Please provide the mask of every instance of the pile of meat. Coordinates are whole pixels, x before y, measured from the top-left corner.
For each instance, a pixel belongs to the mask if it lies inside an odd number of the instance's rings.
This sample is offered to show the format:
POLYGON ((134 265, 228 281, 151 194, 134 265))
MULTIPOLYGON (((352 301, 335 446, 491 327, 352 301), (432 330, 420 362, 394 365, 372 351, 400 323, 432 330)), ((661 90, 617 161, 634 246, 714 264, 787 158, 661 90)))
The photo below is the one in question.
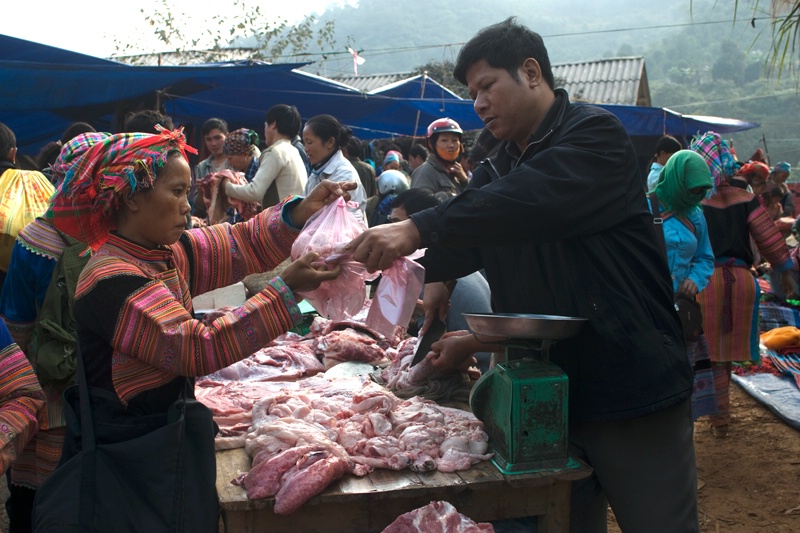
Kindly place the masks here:
POLYGON ((453 505, 446 501, 434 501, 427 505, 404 514, 400 516, 381 533, 494 533, 494 527, 488 523, 477 523, 457 511, 453 505))
MULTIPOLYGON (((419 472, 437 470, 449 472, 468 469, 477 462, 488 459, 488 439, 481 422, 468 412, 445 407, 417 396, 404 400, 369 379, 368 375, 328 378, 321 374, 326 369, 343 362, 360 362, 378 366, 392 362, 387 379, 395 386, 431 387, 423 373, 408 367, 417 338, 400 341, 401 329, 392 340, 375 333, 358 321, 338 322, 317 318, 312 324, 308 335, 285 334, 248 358, 197 381, 195 396, 212 410, 220 431, 216 441, 217 449, 244 447, 252 461, 251 470, 238 476, 233 482, 244 487, 250 499, 275 497, 275 513, 290 514, 347 472, 361 477, 376 468, 400 470, 406 468, 419 472)), ((217 314, 205 317, 212 321, 217 314)))
POLYGON ((449 472, 468 469, 477 462, 489 459, 488 439, 481 422, 468 412, 441 406, 418 397, 402 400, 373 382, 357 377, 331 380, 319 376, 299 381, 297 386, 257 402, 253 407, 252 425, 245 439, 245 447, 252 460, 252 468, 234 481, 244 487, 250 500, 275 496, 275 513, 289 514, 347 472, 361 476, 376 468, 399 470, 407 468, 419 472, 437 470, 449 472))

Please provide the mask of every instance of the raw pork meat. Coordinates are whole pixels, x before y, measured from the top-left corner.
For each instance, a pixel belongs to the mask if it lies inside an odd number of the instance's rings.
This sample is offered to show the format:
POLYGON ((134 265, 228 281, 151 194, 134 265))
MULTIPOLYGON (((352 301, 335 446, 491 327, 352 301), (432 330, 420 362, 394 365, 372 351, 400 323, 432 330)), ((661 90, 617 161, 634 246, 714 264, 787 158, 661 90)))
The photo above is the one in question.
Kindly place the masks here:
POLYGON ((494 533, 494 527, 488 523, 477 523, 457 511, 453 505, 446 501, 434 501, 426 506, 411 511, 400 516, 381 533, 494 533))
POLYGON ((276 496, 275 513, 290 513, 347 472, 360 476, 375 468, 399 470, 407 468, 419 472, 438 469, 449 472, 467 469, 479 461, 488 459, 488 436, 483 432, 481 422, 468 412, 444 407, 418 397, 403 401, 379 385, 359 377, 329 380, 320 375, 299 381, 296 388, 273 392, 252 406, 252 425, 246 437, 245 449, 252 459, 252 470, 233 481, 245 487, 250 499, 276 496))

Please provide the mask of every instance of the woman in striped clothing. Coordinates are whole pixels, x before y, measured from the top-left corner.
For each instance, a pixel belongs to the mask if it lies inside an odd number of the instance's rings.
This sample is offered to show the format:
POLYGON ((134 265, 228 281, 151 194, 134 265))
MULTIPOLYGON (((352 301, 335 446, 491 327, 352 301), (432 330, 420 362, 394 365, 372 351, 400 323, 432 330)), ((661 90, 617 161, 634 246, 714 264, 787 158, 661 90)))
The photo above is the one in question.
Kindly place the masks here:
MULTIPOLYGON (((192 318, 192 296, 240 281, 245 275, 271 270, 286 259, 299 230, 313 213, 356 187, 356 183, 323 182, 305 198, 290 197, 248 221, 236 225, 224 224, 184 231, 191 178, 186 152, 195 150, 186 145, 182 131, 160 130, 160 134, 115 134, 90 148, 70 168, 47 214, 56 228, 89 245, 95 252, 78 280, 74 307, 80 350, 88 385, 114 394, 125 417, 167 412, 171 404, 182 397, 193 397, 194 377, 210 374, 252 354, 301 320, 296 291, 312 290, 338 275, 338 268, 330 271, 312 266, 318 255, 310 252, 291 264, 262 291, 249 298, 244 305, 208 324, 192 318)), ((208 502, 212 515, 217 501, 213 473, 204 471, 202 481, 193 490, 198 501, 208 502)), ((76 453, 77 441, 68 427, 62 463, 76 453)), ((209 516, 194 531, 215 531, 218 527, 214 516, 209 516)), ((204 452, 213 466, 213 442, 204 443, 204 452)))
POLYGON ((710 417, 712 433, 718 437, 726 436, 730 417, 729 387, 732 362, 758 361, 759 357, 758 342, 758 307, 760 291, 752 270, 755 258, 751 240, 764 259, 770 263, 774 271, 781 273, 781 284, 786 294, 792 294, 790 269, 794 266, 785 241, 757 197, 746 190, 731 184, 730 179, 735 173, 736 166, 726 142, 714 133, 708 133, 692 142, 692 149, 703 155, 714 177, 715 189, 712 195, 702 202, 703 209, 715 258, 714 272, 706 289, 697 296, 703 312, 704 328, 714 372, 714 385, 716 390, 718 414, 710 417))
POLYGON ((0 321, 0 472, 5 473, 11 464, 38 430, 38 416, 44 405, 44 394, 26 357, 14 342, 4 322, 0 321))

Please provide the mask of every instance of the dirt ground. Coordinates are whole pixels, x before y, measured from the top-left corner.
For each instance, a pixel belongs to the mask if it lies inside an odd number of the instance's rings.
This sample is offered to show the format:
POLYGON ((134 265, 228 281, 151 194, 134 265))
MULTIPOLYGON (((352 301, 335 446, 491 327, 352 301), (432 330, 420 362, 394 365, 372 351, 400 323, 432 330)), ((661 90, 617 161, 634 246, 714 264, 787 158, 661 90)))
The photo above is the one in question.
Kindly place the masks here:
MULTIPOLYGON (((695 438, 698 472, 698 497, 701 531, 705 533, 794 533, 800 530, 800 433, 779 419, 767 408, 754 399, 733 382, 731 388, 732 417, 728 437, 721 439, 714 438, 702 418, 695 424, 695 438)), ((610 512, 609 531, 615 533, 620 531, 610 512)))
MULTIPOLYGON (((732 417, 729 436, 723 439, 713 438, 704 421, 697 422, 695 438, 698 468, 700 524, 702 533, 792 533, 800 531, 800 433, 783 422, 735 384, 731 386, 732 417)), ((5 532, 8 527, 5 509, 0 507, 0 531, 5 532)), ((7 496, 6 483, 3 479, 0 483, 0 501, 4 502, 7 496)), ((615 533, 621 532, 610 512, 609 531, 615 533)))

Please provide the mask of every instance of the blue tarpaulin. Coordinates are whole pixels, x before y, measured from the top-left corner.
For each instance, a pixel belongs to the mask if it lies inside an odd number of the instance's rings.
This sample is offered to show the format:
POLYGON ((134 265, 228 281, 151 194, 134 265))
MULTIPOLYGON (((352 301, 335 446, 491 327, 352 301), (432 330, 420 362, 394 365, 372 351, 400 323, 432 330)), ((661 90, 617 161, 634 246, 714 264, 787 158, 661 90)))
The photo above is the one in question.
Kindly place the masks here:
MULTIPOLYGON (((356 135, 365 139, 421 134, 432 120, 446 116, 454 119, 466 130, 482 128, 482 123, 473 110, 471 101, 462 99, 429 78, 417 76, 365 94, 340 83, 301 71, 302 64, 269 64, 258 62, 233 62, 174 67, 131 66, 0 35, 0 120, 14 130, 21 153, 34 153, 48 141, 56 140, 72 121, 87 121, 100 130, 115 131, 123 113, 139 108, 146 102, 161 105, 177 125, 191 126, 196 131, 208 117, 223 117, 232 129, 247 127, 262 133, 265 110, 276 103, 296 104, 304 120, 318 114, 331 114, 353 129, 356 135)), ((603 105, 621 120, 631 136, 690 135, 708 130, 726 133, 758 127, 754 123, 714 117, 689 117, 661 108, 603 105)))

